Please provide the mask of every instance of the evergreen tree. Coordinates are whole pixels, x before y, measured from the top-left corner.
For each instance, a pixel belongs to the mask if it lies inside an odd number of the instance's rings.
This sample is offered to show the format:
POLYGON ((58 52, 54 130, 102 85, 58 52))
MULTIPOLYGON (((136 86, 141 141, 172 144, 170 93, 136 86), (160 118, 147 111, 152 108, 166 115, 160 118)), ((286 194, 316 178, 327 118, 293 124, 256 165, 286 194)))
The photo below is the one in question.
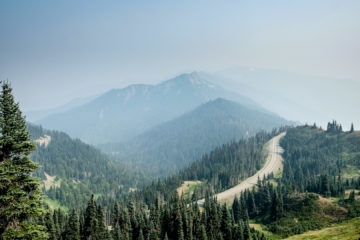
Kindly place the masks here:
POLYGON ((57 227, 56 227, 52 216, 50 212, 47 212, 45 216, 45 222, 46 230, 48 234, 49 240, 54 240, 58 239, 57 231, 57 227))
POLYGON ((101 240, 106 240, 110 238, 110 235, 106 226, 105 225, 104 213, 102 207, 99 205, 96 210, 96 220, 97 218, 96 225, 96 231, 95 236, 96 234, 96 239, 101 240))
POLYGON ((95 236, 97 224, 96 213, 96 204, 94 200, 94 196, 92 195, 90 200, 89 201, 85 212, 84 231, 82 235, 84 240, 94 238, 95 236))
POLYGON ((69 216, 68 223, 67 223, 64 235, 64 239, 69 240, 80 240, 80 225, 78 216, 74 209, 73 209, 70 214, 69 216))
POLYGON ((274 193, 274 194, 271 207, 271 218, 274 222, 275 221, 281 218, 283 214, 283 203, 282 198, 278 193, 274 193))
POLYGON ((232 235, 231 228, 232 227, 230 214, 229 213, 226 207, 226 205, 223 205, 222 210, 221 227, 221 231, 223 234, 224 239, 230 240, 232 239, 232 235))
POLYGON ((116 223, 112 231, 112 236, 113 240, 121 240, 121 230, 119 224, 120 223, 116 223))
POLYGON ((244 240, 250 240, 251 238, 250 228, 249 223, 250 222, 246 221, 244 223, 244 228, 243 232, 244 240))
POLYGON ((355 200, 355 191, 353 190, 350 192, 349 199, 348 198, 349 202, 354 202, 355 200))
POLYGON ((241 215, 240 204, 237 196, 235 196, 232 207, 232 210, 235 222, 238 223, 241 217, 241 215))
POLYGON ((350 133, 354 132, 354 126, 352 122, 351 124, 350 133))
POLYGON ((144 237, 142 229, 140 229, 138 240, 144 240, 144 237))
POLYGON ((208 240, 205 227, 203 226, 205 225, 201 225, 201 229, 200 227, 201 231, 201 238, 199 239, 204 240, 208 240))
POLYGON ((5 239, 47 239, 47 235, 44 227, 34 223, 37 218, 43 214, 43 210, 41 206, 41 200, 40 179, 31 176, 39 166, 30 160, 29 156, 36 146, 30 141, 30 137, 28 132, 25 119, 20 111, 19 104, 15 102, 10 84, 6 82, 2 84, 2 90, 0 96, 0 210, 0 236, 5 239))
POLYGON ((244 240, 243 229, 243 222, 241 221, 235 229, 235 231, 234 238, 238 240, 244 240))

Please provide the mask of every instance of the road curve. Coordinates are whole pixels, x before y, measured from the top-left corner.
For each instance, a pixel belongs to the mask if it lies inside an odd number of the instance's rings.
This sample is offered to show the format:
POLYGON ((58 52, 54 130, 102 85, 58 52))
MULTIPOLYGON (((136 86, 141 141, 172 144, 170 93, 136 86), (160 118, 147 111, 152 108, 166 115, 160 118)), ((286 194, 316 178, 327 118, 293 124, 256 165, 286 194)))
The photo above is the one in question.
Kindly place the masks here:
MULTIPOLYGON (((284 132, 272 138, 267 144, 268 150, 267 148, 268 154, 267 160, 266 162, 262 169, 261 169, 254 175, 241 182, 241 183, 229 189, 215 195, 218 201, 224 201, 228 200, 232 201, 236 195, 240 193, 246 189, 252 188, 253 186, 257 184, 258 179, 259 175, 261 179, 271 173, 281 168, 282 164, 282 159, 281 154, 283 151, 279 144, 281 138, 285 136, 286 132, 284 132)), ((199 206, 203 206, 205 199, 202 199, 197 202, 199 206)))

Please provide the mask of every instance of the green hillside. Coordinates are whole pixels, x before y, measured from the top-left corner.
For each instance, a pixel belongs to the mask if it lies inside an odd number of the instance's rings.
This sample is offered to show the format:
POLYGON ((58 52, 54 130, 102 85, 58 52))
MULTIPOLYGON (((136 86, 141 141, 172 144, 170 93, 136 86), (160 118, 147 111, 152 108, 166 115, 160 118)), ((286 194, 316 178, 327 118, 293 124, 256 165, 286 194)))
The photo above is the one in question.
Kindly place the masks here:
POLYGON ((360 237, 360 220, 359 218, 355 218, 353 219, 339 224, 335 224, 330 227, 315 231, 311 231, 298 235, 287 238, 285 239, 288 240, 358 240, 360 237))
POLYGON ((84 143, 78 139, 73 139, 63 132, 45 130, 41 127, 29 124, 28 129, 31 135, 32 139, 37 141, 37 149, 31 154, 31 159, 42 166, 36 173, 43 181, 43 189, 46 195, 53 201, 48 201, 54 205, 56 201, 66 207, 84 206, 91 194, 106 197, 118 197, 122 194, 128 192, 130 188, 137 188, 143 181, 143 175, 123 164, 111 162, 109 158, 94 147, 84 143), (48 143, 39 143, 41 138, 48 139, 48 143))
POLYGON ((171 121, 159 125, 144 133, 127 143, 114 145, 108 144, 101 148, 112 154, 121 161, 125 161, 136 166, 140 166, 148 171, 154 176, 168 176, 187 166, 196 159, 209 152, 217 147, 230 142, 248 138, 253 136, 260 131, 270 131, 275 128, 292 123, 276 115, 262 111, 252 109, 238 103, 220 98, 202 105, 191 111, 171 121))

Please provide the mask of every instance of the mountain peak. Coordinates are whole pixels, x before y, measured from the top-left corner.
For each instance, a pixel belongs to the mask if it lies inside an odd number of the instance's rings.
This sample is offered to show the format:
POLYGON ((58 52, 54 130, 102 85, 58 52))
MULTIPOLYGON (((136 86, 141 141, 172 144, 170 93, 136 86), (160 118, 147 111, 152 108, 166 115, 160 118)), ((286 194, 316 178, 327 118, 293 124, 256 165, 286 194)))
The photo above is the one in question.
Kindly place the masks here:
POLYGON ((209 88, 215 88, 215 84, 212 83, 207 80, 206 77, 202 76, 202 74, 196 71, 194 71, 190 73, 186 73, 176 76, 176 77, 164 82, 163 83, 163 84, 168 85, 175 85, 182 84, 196 86, 205 86, 209 88))

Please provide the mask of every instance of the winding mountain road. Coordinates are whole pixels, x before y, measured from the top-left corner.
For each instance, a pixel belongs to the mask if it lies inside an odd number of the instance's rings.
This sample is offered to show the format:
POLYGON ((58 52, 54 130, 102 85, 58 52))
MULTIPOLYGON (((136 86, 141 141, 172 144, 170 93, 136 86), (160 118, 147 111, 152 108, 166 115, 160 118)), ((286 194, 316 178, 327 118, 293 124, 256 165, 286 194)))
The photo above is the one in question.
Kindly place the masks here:
MULTIPOLYGON (((243 191, 252 187, 257 184, 258 178, 259 176, 261 179, 265 176, 282 168, 282 159, 281 154, 284 150, 279 146, 280 139, 286 135, 286 132, 284 132, 272 138, 267 144, 268 157, 266 162, 262 169, 261 169, 254 175, 241 182, 241 183, 229 189, 215 195, 218 201, 224 202, 225 201, 230 203, 234 199, 236 195, 238 195, 243 191)), ((202 207, 206 199, 202 199, 197 202, 200 207, 202 207)))

